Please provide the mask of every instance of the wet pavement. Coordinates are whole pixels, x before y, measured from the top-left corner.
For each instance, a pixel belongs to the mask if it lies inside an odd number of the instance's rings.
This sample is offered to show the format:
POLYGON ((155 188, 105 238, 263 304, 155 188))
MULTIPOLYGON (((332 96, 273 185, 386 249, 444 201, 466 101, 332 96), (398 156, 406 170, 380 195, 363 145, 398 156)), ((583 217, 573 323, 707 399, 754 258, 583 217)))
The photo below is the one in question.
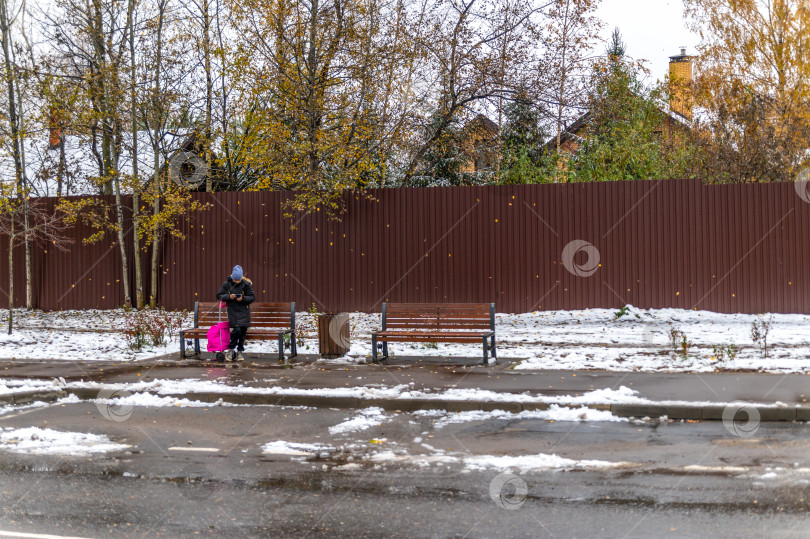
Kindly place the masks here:
MULTIPOLYGON (((742 434, 720 421, 627 420, 618 422, 548 420, 536 416, 501 413, 489 415, 378 411, 366 428, 337 430, 337 426, 363 417, 367 410, 272 406, 137 405, 110 415, 105 403, 73 399, 36 407, 27 404, 0 410, 0 429, 33 427, 104 435, 128 448, 106 454, 71 456, 17 454, 8 445, 0 449, 0 534, 18 532, 84 537, 249 537, 260 536, 329 537, 677 537, 804 536, 810 522, 810 427, 806 422, 760 423, 742 434), (575 461, 606 461, 615 467, 511 468, 498 459, 551 454, 575 461), (275 442, 314 444, 324 448, 298 455, 263 452, 264 445, 275 442), (506 486, 499 483, 507 472, 516 474, 506 486)), ((351 365, 317 362, 306 356, 285 370, 272 356, 247 356, 247 362, 225 365, 169 358, 136 363, 7 361, 0 363, 3 377, 120 383, 165 379, 217 380, 235 386, 317 388, 407 386, 416 389, 476 388, 508 393, 575 395, 599 389, 627 386, 652 399, 806 403, 807 376, 746 373, 684 374, 617 373, 588 371, 513 371, 509 360, 488 366, 475 366, 475 359, 456 361, 401 359, 382 365, 351 365)))
POLYGON ((752 437, 744 439, 730 434, 720 422, 565 422, 517 418, 485 419, 443 424, 440 417, 387 413, 371 429, 332 435, 328 429, 358 415, 353 411, 262 406, 194 408, 176 407, 135 407, 124 421, 109 421, 95 403, 81 402, 20 411, 0 417, 2 428, 30 426, 102 434, 131 447, 115 453, 89 457, 37 456, 0 452, 0 530, 92 537, 251 537, 255 536, 316 537, 608 537, 789 536, 806 534, 810 494, 810 428, 805 424, 761 424, 752 437), (570 459, 594 459, 628 463, 615 469, 529 471, 518 475, 526 489, 513 507, 492 496, 492 487, 503 469, 476 470, 455 462, 417 462, 418 457, 454 456, 460 460, 483 455, 505 455, 554 454, 570 459), (278 440, 331 445, 335 450, 301 457, 262 453, 262 445, 278 440), (395 460, 376 461, 373 456, 389 450, 401 457, 395 460))

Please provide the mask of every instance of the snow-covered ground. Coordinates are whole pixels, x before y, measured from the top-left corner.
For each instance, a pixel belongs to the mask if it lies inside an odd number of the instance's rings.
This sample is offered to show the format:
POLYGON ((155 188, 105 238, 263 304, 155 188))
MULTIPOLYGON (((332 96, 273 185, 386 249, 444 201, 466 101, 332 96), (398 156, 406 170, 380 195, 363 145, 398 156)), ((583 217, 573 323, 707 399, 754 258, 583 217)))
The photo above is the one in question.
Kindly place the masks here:
MULTIPOLYGON (((592 309, 577 311, 545 311, 522 314, 496 314, 497 349, 498 357, 522 360, 515 369, 593 369, 619 371, 674 372, 711 372, 717 370, 750 370, 766 372, 810 372, 810 314, 774 314, 768 336, 768 357, 752 338, 752 323, 767 317, 674 309, 644 310, 630 308, 617 319, 618 309, 592 309), (671 343, 674 331, 677 343, 671 343)), ((0 332, 0 358, 33 359, 130 361, 178 352, 180 343, 176 334, 162 346, 150 346, 139 352, 129 350, 122 332, 126 315, 122 310, 111 311, 15 312, 18 327, 11 336, 0 332)), ((365 362, 371 354, 370 333, 380 328, 380 316, 376 314, 351 313, 351 348, 346 357, 322 362, 365 362)), ((393 343, 389 346, 392 356, 475 357, 480 356, 480 345, 449 344, 393 343)), ((317 353, 317 334, 314 315, 299 312, 297 318, 303 341, 298 353, 317 353)), ((276 343, 271 341, 248 341, 248 352, 276 353, 276 343)), ((6 318, 8 312, 0 310, 0 323, 6 318)), ((192 321, 189 314, 184 327, 192 327, 192 321)))

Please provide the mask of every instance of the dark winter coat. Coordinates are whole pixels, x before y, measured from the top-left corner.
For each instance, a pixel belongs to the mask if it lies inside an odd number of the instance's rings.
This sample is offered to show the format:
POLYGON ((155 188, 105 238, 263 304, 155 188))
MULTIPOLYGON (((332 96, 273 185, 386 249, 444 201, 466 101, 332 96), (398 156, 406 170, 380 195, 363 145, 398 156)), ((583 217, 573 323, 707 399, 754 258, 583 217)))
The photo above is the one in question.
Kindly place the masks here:
POLYGON ((252 288, 252 284, 248 279, 244 278, 237 284, 229 275, 217 294, 217 299, 227 303, 228 320, 231 327, 241 326, 250 327, 250 309, 249 304, 255 301, 255 296, 252 288), (230 294, 242 295, 241 302, 234 299, 230 299, 230 294))

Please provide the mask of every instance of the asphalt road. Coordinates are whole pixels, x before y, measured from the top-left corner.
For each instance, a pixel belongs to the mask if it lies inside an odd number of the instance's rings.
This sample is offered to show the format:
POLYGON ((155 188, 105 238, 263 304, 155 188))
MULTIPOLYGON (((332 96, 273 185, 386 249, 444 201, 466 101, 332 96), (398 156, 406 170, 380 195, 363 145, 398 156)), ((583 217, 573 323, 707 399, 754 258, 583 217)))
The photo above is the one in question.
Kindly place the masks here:
POLYGON ((389 413, 370 429, 331 435, 328 428, 358 416, 359 411, 270 407, 134 408, 124 421, 108 421, 95 403, 83 402, 10 412, 0 418, 0 427, 37 427, 108 435, 112 440, 132 446, 124 451, 98 456, 34 456, 0 451, 0 532, 21 532, 81 537, 246 537, 250 536, 349 537, 705 537, 806 536, 810 517, 810 427, 803 423, 763 423, 748 439, 732 435, 721 422, 563 422, 511 417, 443 424, 446 415, 431 417, 389 413), (473 469, 462 463, 483 455, 506 456, 540 454, 554 454, 570 459, 592 459, 627 463, 609 470, 533 471, 503 482, 502 468, 473 469), (330 445, 335 449, 306 456, 264 454, 261 446, 279 440, 330 445), (395 458, 378 462, 373 455, 387 451, 395 458))

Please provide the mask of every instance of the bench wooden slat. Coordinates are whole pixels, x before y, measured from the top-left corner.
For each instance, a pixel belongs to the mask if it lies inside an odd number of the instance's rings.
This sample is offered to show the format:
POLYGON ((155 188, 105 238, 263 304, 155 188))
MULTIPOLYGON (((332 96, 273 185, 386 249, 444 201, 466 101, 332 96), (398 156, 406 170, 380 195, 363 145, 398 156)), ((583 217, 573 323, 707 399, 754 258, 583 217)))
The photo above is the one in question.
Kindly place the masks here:
POLYGON ((439 316, 434 315, 404 316, 395 315, 393 316, 386 316, 387 323, 391 323, 399 321, 413 321, 417 322, 434 321, 445 321, 452 322, 457 320, 466 321, 489 322, 491 317, 474 317, 456 314, 451 315, 439 316))
POLYGON ((203 337, 207 336, 208 329, 206 328, 194 328, 190 329, 187 329, 183 330, 184 335, 189 336, 203 336, 203 337))
MULTIPOLYGON (((250 320, 252 326, 274 325, 290 327, 291 319, 289 315, 283 318, 262 318, 251 315, 250 320)), ((198 317, 198 326, 204 323, 211 325, 219 321, 218 317, 198 317)), ((228 320, 227 316, 222 317, 222 321, 226 321, 228 320)))
MULTIPOLYGON (((291 308, 291 303, 275 303, 255 302, 250 304, 251 308, 269 312, 285 312, 289 313, 291 308)), ((208 311, 215 312, 219 311, 218 302, 199 302, 199 312, 208 311)), ((223 312, 227 308, 223 306, 223 312)))
POLYGON ((372 355, 375 363, 377 359, 377 349, 376 344, 378 340, 382 342, 384 356, 388 357, 387 342, 457 342, 461 343, 482 342, 484 362, 486 364, 489 349, 495 358, 494 304, 445 304, 383 303, 383 330, 372 333, 372 355))
POLYGON ((477 318, 455 317, 437 317, 411 317, 407 318, 397 317, 386 317, 386 321, 387 325, 398 323, 425 323, 450 324, 454 323, 485 324, 490 324, 490 318, 477 318))
POLYGON ((490 330, 491 328, 490 323, 482 324, 440 324, 430 323, 418 324, 412 323, 394 324, 388 323, 385 329, 400 329, 405 330, 412 329, 414 330, 423 329, 444 330, 442 329, 452 330, 457 329, 480 330, 490 330))
MULTIPOLYGON (((289 324, 291 317, 291 313, 264 313, 251 310, 251 320, 254 318, 258 319, 281 320, 286 320, 289 324)), ((199 313, 198 318, 201 319, 211 319, 215 320, 219 318, 219 314, 215 312, 213 313, 199 313)), ((223 320, 227 318, 227 313, 223 311, 222 316, 223 320)))
POLYGON ((409 315, 417 315, 421 314, 432 315, 448 313, 459 313, 473 315, 488 314, 489 308, 482 309, 482 308, 467 309, 453 308, 416 309, 393 308, 395 309, 391 309, 391 315, 398 315, 402 314, 409 315))
POLYGON ((489 316, 489 313, 481 309, 462 310, 458 309, 445 309, 426 311, 418 311, 404 310, 396 309, 387 314, 394 316, 446 316, 450 315, 465 316, 480 316, 482 315, 489 316))
POLYGON ((417 303, 387 303, 387 308, 392 310, 392 312, 398 310, 408 310, 416 312, 421 311, 426 311, 446 309, 469 310, 489 310, 491 305, 488 303, 441 303, 437 304, 417 303))
MULTIPOLYGON (((291 357, 297 356, 297 346, 295 340, 295 303, 266 302, 255 302, 250 305, 251 327, 247 330, 246 338, 260 340, 279 339, 279 360, 284 360, 283 348, 281 346, 282 335, 291 335, 291 357)), ((195 307, 195 327, 181 330, 181 355, 185 356, 185 338, 195 339, 195 350, 199 353, 199 339, 206 337, 209 328, 220 321, 227 321, 227 308, 223 307, 220 312, 219 302, 196 302, 195 307)))
POLYGON ((445 337, 443 338, 439 336, 392 336, 385 339, 385 342, 424 342, 439 343, 443 342, 454 343, 481 343, 483 337, 476 335, 472 335, 467 337, 445 337))
POLYGON ((462 336, 466 337, 471 336, 479 338, 492 333, 491 331, 465 331, 461 332, 457 331, 453 332, 454 331, 382 331, 377 333, 378 336, 387 337, 395 337, 393 336, 408 337, 433 336, 440 337, 447 336, 449 337, 462 336))

